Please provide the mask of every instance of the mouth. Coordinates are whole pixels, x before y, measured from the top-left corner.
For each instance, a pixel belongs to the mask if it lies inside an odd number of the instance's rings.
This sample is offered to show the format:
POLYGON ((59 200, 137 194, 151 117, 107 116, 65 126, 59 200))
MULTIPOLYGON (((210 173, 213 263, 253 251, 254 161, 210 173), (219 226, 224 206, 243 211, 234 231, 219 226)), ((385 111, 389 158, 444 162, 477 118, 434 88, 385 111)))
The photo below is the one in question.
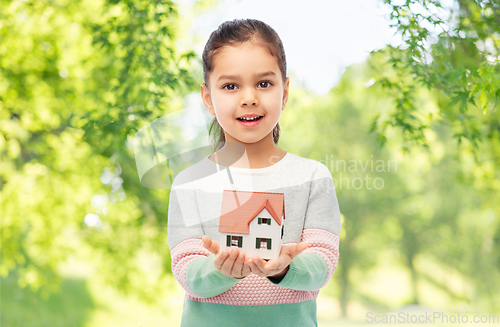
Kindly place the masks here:
POLYGON ((254 127, 258 125, 263 118, 264 116, 251 115, 246 115, 238 118, 237 119, 242 126, 247 127, 254 127))

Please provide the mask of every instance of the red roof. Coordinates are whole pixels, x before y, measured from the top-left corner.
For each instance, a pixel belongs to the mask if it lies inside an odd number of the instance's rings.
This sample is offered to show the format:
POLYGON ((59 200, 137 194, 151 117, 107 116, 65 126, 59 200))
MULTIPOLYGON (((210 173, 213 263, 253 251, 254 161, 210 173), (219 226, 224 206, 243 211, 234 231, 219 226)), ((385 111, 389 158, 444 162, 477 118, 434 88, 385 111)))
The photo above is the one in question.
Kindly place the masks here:
POLYGON ((230 233, 249 234, 249 224, 265 207, 279 226, 283 225, 281 219, 284 215, 284 193, 259 192, 228 190, 223 191, 221 214, 219 232, 230 233))

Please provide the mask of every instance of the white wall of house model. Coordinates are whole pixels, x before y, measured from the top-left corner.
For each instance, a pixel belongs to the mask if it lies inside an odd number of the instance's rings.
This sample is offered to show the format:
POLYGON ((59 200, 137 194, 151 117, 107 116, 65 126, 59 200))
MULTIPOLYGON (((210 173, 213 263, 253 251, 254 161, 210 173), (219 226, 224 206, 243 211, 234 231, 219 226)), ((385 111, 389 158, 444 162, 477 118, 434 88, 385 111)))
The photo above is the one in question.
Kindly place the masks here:
POLYGON ((221 233, 220 244, 220 251, 226 250, 230 252, 234 248, 236 248, 242 252, 245 253, 246 257, 258 256, 264 259, 278 259, 281 248, 284 223, 284 217, 281 217, 282 227, 274 220, 269 212, 264 208, 249 224, 249 234, 227 233, 221 233), (228 235, 229 237, 229 247, 228 244, 228 235))

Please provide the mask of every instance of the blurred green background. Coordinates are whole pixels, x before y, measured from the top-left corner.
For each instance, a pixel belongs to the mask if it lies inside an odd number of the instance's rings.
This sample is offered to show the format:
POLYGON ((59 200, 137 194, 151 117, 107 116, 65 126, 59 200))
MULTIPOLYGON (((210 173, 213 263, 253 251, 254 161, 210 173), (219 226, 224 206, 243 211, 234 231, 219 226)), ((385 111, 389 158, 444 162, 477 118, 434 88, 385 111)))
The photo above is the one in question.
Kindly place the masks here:
MULTIPOLYGON (((166 225, 169 191, 147 189, 139 183, 131 140, 136 131, 146 123, 185 106, 187 97, 197 94, 203 81, 200 58, 191 48, 178 46, 192 18, 219 4, 215 1, 194 1, 189 17, 179 16, 177 3, 166 1, 100 1, 1 1, 1 44, 0 117, 1 185, 1 326, 179 326, 184 293, 171 274, 166 225)), ((292 153, 321 161, 331 170, 343 219, 338 268, 328 285, 321 290, 318 305, 319 326, 337 326, 366 322, 366 313, 437 312, 490 315, 500 313, 500 111, 500 4, 496 1, 460 0, 447 20, 438 15, 439 1, 383 1, 390 10, 390 21, 402 36, 403 44, 373 51, 365 62, 348 67, 335 87, 325 95, 313 94, 291 83, 290 99, 280 121, 282 132, 279 146, 292 153)))

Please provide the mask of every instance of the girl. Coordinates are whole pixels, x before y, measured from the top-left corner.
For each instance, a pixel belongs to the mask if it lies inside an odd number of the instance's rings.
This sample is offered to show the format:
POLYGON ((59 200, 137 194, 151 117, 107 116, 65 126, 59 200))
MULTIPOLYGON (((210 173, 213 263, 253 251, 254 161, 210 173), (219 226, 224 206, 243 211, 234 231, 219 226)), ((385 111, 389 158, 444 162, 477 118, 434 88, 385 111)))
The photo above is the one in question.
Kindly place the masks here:
POLYGON ((204 82, 201 86, 201 95, 205 105, 214 118, 210 132, 215 131, 215 153, 183 171, 175 178, 170 196, 168 219, 168 238, 174 276, 186 291, 181 326, 317 326, 316 299, 320 289, 328 282, 337 266, 340 229, 340 214, 331 175, 326 166, 316 161, 299 157, 277 147, 280 129, 277 121, 288 100, 289 80, 286 76, 286 62, 284 48, 278 35, 270 26, 258 20, 243 19, 224 22, 210 36, 203 53, 204 82), (219 250, 219 218, 221 214, 222 195, 224 190, 237 190, 284 193, 285 211, 283 245, 278 259, 266 261, 258 257, 248 257, 235 246, 231 252, 219 250))

